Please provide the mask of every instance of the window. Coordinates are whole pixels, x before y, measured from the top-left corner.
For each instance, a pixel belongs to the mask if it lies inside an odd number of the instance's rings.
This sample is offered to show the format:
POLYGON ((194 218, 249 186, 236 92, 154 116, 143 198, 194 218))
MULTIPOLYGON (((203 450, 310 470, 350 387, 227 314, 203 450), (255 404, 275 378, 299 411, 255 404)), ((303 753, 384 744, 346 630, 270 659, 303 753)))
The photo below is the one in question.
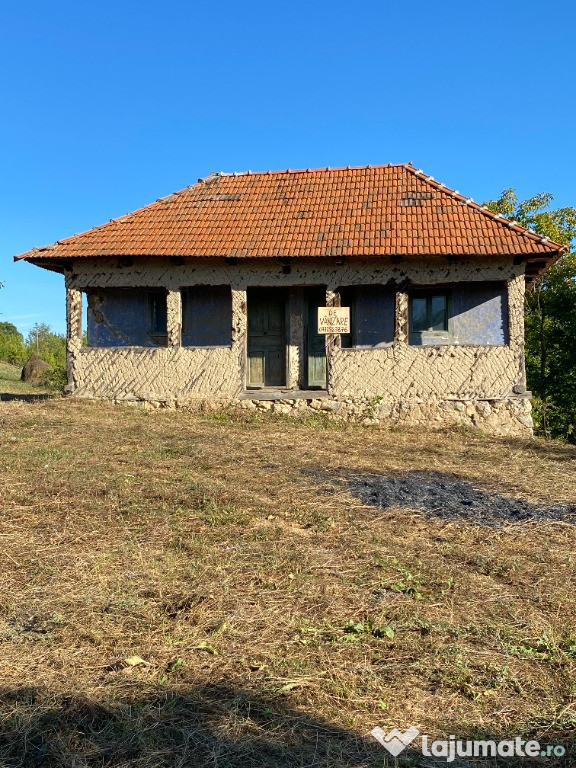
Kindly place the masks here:
POLYGON ((350 306, 350 314, 351 334, 341 335, 341 348, 373 348, 389 346, 394 340, 395 324, 395 291, 391 287, 383 285, 342 286, 339 290, 341 306, 350 306))
POLYGON ((232 312, 231 287, 226 285, 212 286, 201 285, 182 289, 182 346, 201 347, 230 346, 232 330, 232 312))
POLYGON ((422 334, 431 333, 435 335, 439 333, 449 334, 448 305, 448 296, 444 293, 430 293, 421 295, 415 294, 411 296, 410 309, 410 334, 422 334))
POLYGON ((166 345, 167 341, 167 312, 166 291, 148 291, 148 298, 149 324, 149 337, 155 344, 162 345, 166 345))
POLYGON ((167 346, 167 320, 166 291, 148 288, 108 288, 87 290, 88 305, 87 314, 87 331, 88 345, 94 347, 167 346))
POLYGON ((506 344, 508 340, 508 310, 506 285, 497 281, 470 281, 441 286, 411 289, 409 297, 409 343, 413 345, 430 345, 453 344, 477 346, 506 344))

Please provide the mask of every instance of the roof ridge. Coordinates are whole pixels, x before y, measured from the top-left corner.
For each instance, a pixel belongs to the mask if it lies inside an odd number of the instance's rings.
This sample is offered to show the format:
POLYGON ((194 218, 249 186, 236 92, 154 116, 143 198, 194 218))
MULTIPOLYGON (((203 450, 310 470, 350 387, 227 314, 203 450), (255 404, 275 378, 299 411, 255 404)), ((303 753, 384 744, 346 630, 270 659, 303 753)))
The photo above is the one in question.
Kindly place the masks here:
POLYGON ((431 176, 427 176, 423 170, 414 168, 410 163, 404 167, 416 176, 427 183, 434 188, 445 193, 476 210, 491 219, 508 228, 524 234, 530 238, 548 246, 556 246, 559 251, 566 252, 569 247, 553 241, 549 237, 540 235, 534 231, 518 223, 492 211, 485 205, 479 204, 470 197, 466 199, 458 190, 454 190, 439 182, 431 176))
POLYGON ((229 172, 221 171, 212 173, 207 179, 215 176, 230 177, 250 175, 254 176, 259 175, 265 175, 287 174, 314 173, 331 172, 351 170, 361 170, 404 167, 412 167, 411 163, 390 163, 384 164, 354 166, 350 165, 346 166, 334 167, 328 166, 324 167, 300 169, 284 169, 261 171, 239 171, 229 172))

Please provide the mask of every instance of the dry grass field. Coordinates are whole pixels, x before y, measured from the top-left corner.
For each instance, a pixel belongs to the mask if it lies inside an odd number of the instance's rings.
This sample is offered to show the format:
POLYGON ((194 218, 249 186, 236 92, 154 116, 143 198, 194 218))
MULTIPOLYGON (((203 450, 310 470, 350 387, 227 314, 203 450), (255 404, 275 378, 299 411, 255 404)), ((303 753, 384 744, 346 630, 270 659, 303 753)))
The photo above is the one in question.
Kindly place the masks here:
POLYGON ((0 766, 93 767, 97 766, 249 768, 346 768, 436 764, 407 749, 396 761, 369 735, 372 727, 414 726, 436 738, 537 738, 543 743, 566 745, 566 760, 528 760, 517 765, 572 765, 576 731, 576 529, 572 519, 501 520, 486 526, 480 514, 446 521, 440 506, 427 512, 398 506, 386 508, 359 499, 352 482, 421 470, 470 481, 477 489, 542 504, 573 504, 576 500, 576 448, 552 442, 490 438, 467 430, 431 432, 338 425, 320 418, 297 421, 274 415, 159 411, 59 399, 36 403, 0 402, 0 490, 1 506, 0 641, 1 687, 0 766))

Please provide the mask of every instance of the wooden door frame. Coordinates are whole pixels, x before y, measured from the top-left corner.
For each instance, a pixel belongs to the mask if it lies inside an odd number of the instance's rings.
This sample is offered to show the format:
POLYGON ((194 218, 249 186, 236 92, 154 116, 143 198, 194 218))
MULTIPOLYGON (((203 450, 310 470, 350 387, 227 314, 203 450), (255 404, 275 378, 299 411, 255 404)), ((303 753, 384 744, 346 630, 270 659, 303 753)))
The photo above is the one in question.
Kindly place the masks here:
POLYGON ((246 333, 244 353, 245 364, 244 379, 244 390, 257 392, 260 391, 268 391, 287 390, 290 376, 289 366, 290 362, 289 355, 290 311, 289 293, 291 286, 275 286, 251 285, 246 287, 246 333), (261 386, 249 385, 250 368, 249 355, 249 339, 250 335, 249 328, 250 298, 250 293, 255 291, 273 291, 282 295, 284 307, 284 327, 283 331, 284 363, 284 384, 280 385, 261 386))
POLYGON ((309 293, 315 290, 324 295, 324 306, 326 306, 327 294, 327 284, 313 284, 303 286, 303 309, 305 322, 303 324, 303 336, 301 348, 304 360, 304 364, 301 368, 305 380, 301 382, 301 386, 305 389, 315 390, 321 392, 327 390, 328 374, 328 354, 327 339, 324 335, 325 367, 325 381, 323 386, 311 385, 309 375, 309 331, 310 309, 309 301, 308 297, 309 293))

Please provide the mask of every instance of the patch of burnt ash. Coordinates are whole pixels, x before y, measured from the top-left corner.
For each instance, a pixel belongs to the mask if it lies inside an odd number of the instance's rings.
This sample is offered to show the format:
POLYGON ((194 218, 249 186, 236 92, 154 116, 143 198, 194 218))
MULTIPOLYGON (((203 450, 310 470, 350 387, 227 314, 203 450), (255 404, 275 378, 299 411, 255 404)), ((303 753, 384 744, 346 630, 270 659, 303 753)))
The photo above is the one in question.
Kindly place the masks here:
POLYGON ((509 497, 476 487, 473 483, 451 475, 428 471, 410 471, 405 473, 389 475, 368 475, 348 477, 346 483, 350 492, 365 504, 383 509, 399 506, 419 511, 427 516, 436 517, 446 520, 462 520, 481 525, 501 525, 507 523, 534 521, 560 521, 576 525, 576 505, 533 503, 521 498, 509 497))

